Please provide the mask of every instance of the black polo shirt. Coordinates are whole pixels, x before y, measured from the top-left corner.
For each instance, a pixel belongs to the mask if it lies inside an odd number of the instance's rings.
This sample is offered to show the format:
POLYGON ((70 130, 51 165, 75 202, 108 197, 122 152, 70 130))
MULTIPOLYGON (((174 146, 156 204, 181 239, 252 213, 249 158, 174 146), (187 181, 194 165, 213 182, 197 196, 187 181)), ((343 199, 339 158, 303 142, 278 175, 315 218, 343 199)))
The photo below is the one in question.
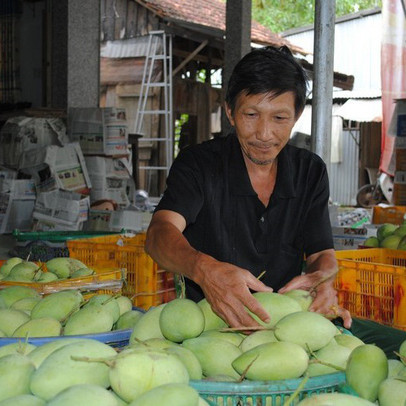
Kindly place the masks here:
MULTIPOLYGON (((261 280, 276 291, 301 272, 304 254, 309 255, 322 250, 333 248, 333 242, 328 210, 329 188, 328 177, 325 165, 319 156, 306 150, 288 145, 279 153, 276 184, 268 206, 265 207, 252 187, 238 140, 235 134, 231 134, 226 137, 212 140, 182 150, 172 165, 167 181, 167 187, 156 209, 172 210, 182 215, 187 220, 184 235, 194 248, 219 260, 231 263, 249 270, 256 276, 266 270, 261 280)), ((204 297, 199 286, 187 279, 186 296, 196 301, 204 297)))

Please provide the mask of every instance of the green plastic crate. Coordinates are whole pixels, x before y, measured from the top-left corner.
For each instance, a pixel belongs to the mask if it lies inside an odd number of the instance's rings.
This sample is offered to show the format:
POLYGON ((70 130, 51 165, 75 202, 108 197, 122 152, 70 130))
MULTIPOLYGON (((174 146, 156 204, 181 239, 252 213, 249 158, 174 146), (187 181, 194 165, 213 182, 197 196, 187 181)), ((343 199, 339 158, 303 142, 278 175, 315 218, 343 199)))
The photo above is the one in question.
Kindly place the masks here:
POLYGON ((15 244, 11 252, 11 256, 16 256, 22 258, 28 258, 32 261, 40 261, 44 262, 56 257, 69 257, 69 251, 66 245, 66 241, 76 239, 97 237, 105 235, 120 234, 120 232, 80 231, 54 231, 22 232, 18 230, 13 230, 13 236, 15 240, 15 244))

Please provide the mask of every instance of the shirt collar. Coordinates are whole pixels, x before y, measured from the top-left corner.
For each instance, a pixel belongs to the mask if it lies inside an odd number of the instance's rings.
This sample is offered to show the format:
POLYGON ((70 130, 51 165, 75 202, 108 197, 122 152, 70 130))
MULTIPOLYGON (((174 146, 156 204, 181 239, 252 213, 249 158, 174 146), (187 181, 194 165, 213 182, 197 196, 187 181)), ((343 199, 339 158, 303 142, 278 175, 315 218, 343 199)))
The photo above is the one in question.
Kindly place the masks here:
MULTIPOLYGON (((239 142, 235 132, 229 135, 230 146, 229 153, 229 183, 231 192, 236 195, 256 195, 256 193, 253 189, 250 181, 239 142)), ((290 152, 290 146, 286 145, 282 150, 278 156, 278 167, 276 184, 275 185, 274 194, 282 198, 296 197, 292 174, 293 174, 293 166, 290 152)))

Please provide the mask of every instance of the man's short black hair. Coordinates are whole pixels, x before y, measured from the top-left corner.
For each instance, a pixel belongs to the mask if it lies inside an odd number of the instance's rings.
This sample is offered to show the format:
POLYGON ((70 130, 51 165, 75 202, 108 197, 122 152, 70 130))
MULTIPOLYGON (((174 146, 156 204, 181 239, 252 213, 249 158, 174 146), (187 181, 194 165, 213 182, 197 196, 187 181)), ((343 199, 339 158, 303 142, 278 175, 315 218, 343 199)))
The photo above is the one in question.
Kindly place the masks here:
POLYGON ((308 78, 304 70, 294 57, 288 47, 284 46, 277 48, 270 46, 258 48, 245 55, 235 66, 229 80, 228 87, 225 100, 233 114, 238 96, 243 93, 249 95, 272 93, 277 96, 286 92, 290 91, 295 94, 295 113, 297 117, 302 111, 306 102, 308 78))

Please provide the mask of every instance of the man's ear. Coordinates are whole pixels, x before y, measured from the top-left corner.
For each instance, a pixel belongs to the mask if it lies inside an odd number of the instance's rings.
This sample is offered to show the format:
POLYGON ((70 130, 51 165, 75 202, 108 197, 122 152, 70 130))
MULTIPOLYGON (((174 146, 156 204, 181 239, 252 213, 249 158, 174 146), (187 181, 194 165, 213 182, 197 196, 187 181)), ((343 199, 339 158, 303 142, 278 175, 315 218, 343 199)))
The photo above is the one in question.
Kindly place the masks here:
POLYGON ((224 106, 226 115, 231 125, 234 126, 234 121, 231 109, 227 103, 228 102, 224 102, 224 106))

